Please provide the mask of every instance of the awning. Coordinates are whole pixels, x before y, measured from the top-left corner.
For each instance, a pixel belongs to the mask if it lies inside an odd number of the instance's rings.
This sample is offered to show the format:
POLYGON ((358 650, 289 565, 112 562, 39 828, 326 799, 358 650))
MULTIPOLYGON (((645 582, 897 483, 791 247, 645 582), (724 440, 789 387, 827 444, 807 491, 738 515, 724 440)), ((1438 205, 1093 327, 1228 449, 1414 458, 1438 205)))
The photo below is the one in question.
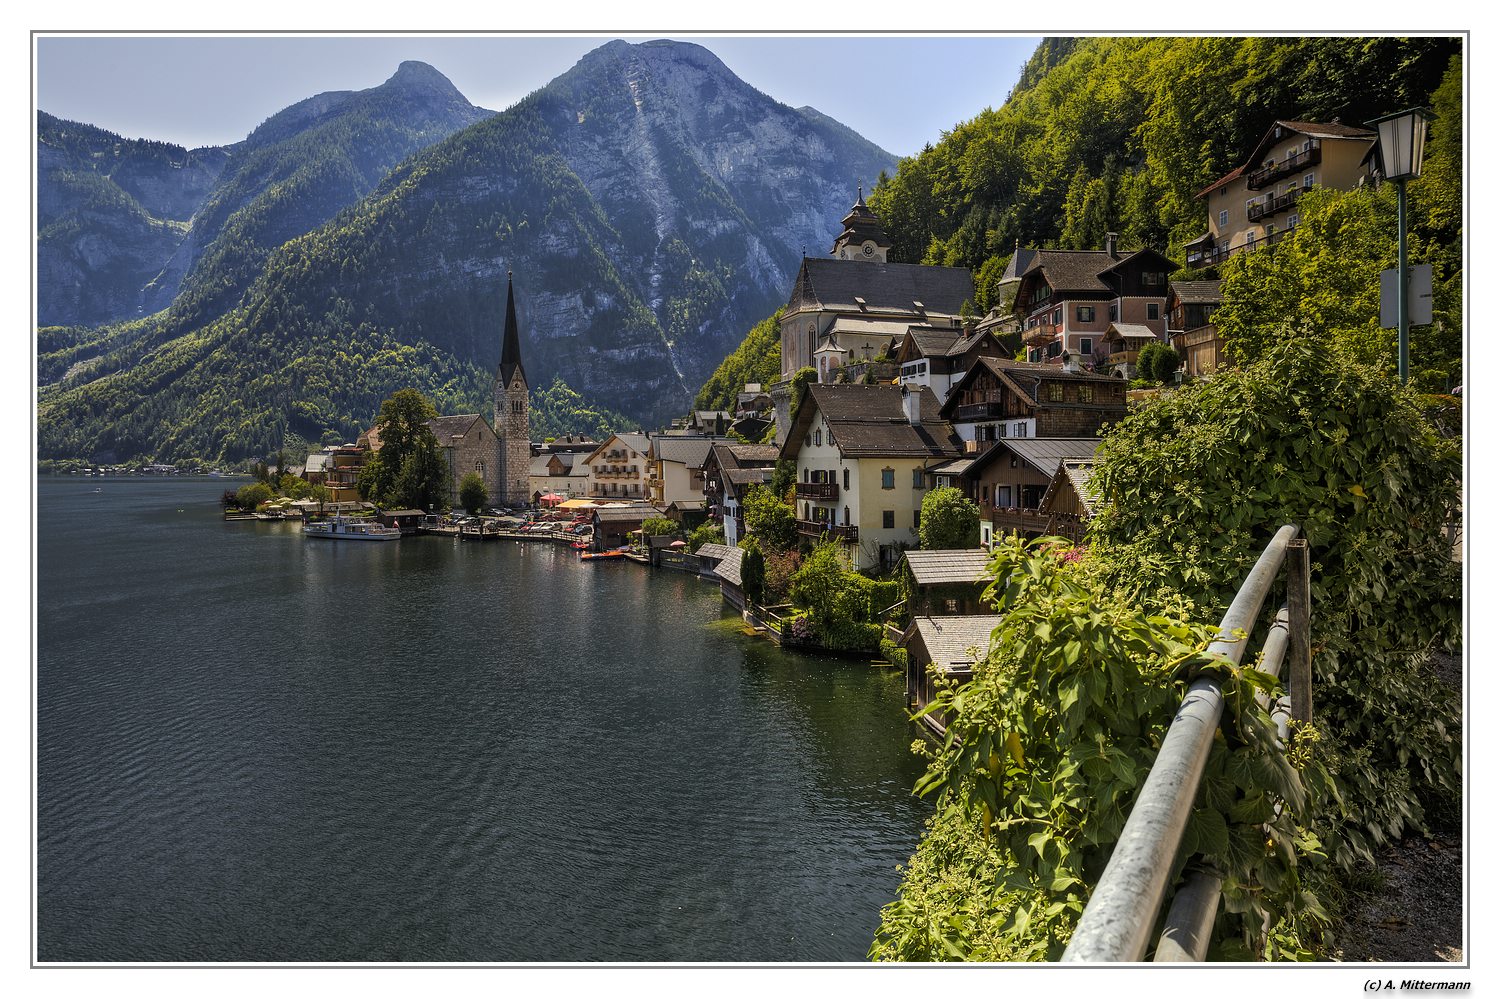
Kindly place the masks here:
POLYGON ((560 503, 560 509, 590 509, 595 508, 596 504, 587 499, 573 499, 560 503))

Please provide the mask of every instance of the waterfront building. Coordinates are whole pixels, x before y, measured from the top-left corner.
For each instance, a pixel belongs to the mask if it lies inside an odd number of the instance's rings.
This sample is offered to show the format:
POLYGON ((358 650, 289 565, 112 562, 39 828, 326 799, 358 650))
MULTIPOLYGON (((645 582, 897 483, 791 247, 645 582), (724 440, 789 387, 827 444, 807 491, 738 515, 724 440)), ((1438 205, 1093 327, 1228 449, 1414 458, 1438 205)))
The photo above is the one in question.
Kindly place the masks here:
POLYGON ((592 511, 593 547, 596 552, 619 547, 629 544, 631 534, 640 531, 645 521, 666 516, 666 511, 648 504, 635 503, 631 504, 602 506, 592 511))
POLYGON ((1098 437, 1080 438, 1015 438, 998 441, 976 458, 963 475, 963 491, 980 506, 980 543, 988 548, 994 536, 1018 532, 1025 537, 1039 537, 1047 533, 1049 517, 1041 512, 1043 499, 1052 483, 1060 463, 1067 460, 1092 459, 1099 443, 1098 437))
MULTIPOLYGON (((988 651, 992 633, 1002 620, 997 614, 941 617, 914 617, 897 644, 907 652, 907 698, 914 711, 927 706, 936 691, 935 678, 940 677, 951 683, 962 684, 972 680, 974 666, 988 651)), ((921 715, 921 721, 942 735, 948 720, 942 712, 934 711, 921 715)))
POLYGON ((640 431, 613 434, 583 459, 588 478, 588 495, 593 498, 646 500, 649 494, 647 486, 650 473, 649 455, 651 444, 649 436, 640 431))
POLYGON ((910 595, 906 609, 913 616, 949 616, 973 614, 983 607, 981 596, 989 581, 987 575, 990 558, 989 549, 983 547, 971 549, 939 550, 914 549, 904 553, 902 568, 910 595))
POLYGON ((1222 302, 1222 282, 1218 280, 1206 281, 1175 281, 1170 283, 1167 302, 1168 312, 1168 330, 1172 344, 1182 361, 1182 370, 1186 377, 1201 378, 1213 373, 1226 360, 1222 340, 1212 319, 1213 314, 1222 302))
POLYGON ((827 536, 842 542, 847 560, 854 569, 891 568, 903 550, 917 546, 917 529, 930 469, 962 455, 963 443, 951 425, 940 417, 938 401, 930 389, 887 385, 833 385, 811 384, 782 446, 779 457, 796 461, 796 510, 799 533, 812 538, 827 536))
MULTIPOLYGON (((529 485, 532 502, 538 502, 541 496, 552 494, 568 497, 587 496, 589 479, 587 466, 583 460, 587 455, 574 451, 553 451, 545 450, 539 454, 533 455, 530 461, 529 485)), ((598 445, 591 445, 591 450, 598 445)))
POLYGON ((650 467, 648 482, 649 502, 668 510, 675 506, 679 511, 702 510, 706 501, 704 470, 715 440, 708 437, 661 436, 651 440, 647 457, 650 467))

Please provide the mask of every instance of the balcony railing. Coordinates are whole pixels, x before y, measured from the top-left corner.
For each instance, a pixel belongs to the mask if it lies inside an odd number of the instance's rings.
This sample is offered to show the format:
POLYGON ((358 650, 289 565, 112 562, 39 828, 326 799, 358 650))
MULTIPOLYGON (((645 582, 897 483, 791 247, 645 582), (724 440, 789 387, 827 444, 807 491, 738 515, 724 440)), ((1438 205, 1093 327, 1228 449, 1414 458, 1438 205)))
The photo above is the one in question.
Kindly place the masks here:
POLYGON ((1247 187, 1253 190, 1258 190, 1286 176, 1293 174, 1306 167, 1315 165, 1321 162, 1321 149, 1319 145, 1314 146, 1280 162, 1263 167, 1249 174, 1247 178, 1247 187))
POLYGON ((986 505, 983 510, 988 514, 994 533, 1021 532, 1045 533, 1049 518, 1034 508, 1009 508, 986 505))
POLYGON ((1041 324, 1022 333, 1022 342, 1029 346, 1043 346, 1055 339, 1060 331, 1060 326, 1053 324, 1041 324))
POLYGON ((1125 350, 1110 353, 1107 358, 1107 365, 1135 364, 1138 358, 1139 350, 1125 350))
POLYGON ((818 537, 826 534, 833 538, 846 541, 858 542, 858 527, 853 525, 840 525, 811 521, 797 520, 797 527, 798 533, 805 536, 818 537))
POLYGON ((1265 203, 1253 205, 1247 208, 1247 219, 1252 222, 1285 211, 1294 205, 1303 192, 1304 188, 1295 188, 1279 196, 1271 198, 1265 203))
POLYGON ((839 487, 837 483, 798 482, 796 486, 796 496, 803 499, 836 501, 839 497, 839 487))
POLYGON ((1186 266, 1198 268, 1214 266, 1230 257, 1230 250, 1226 247, 1211 247, 1201 251, 1189 251, 1186 258, 1186 266))

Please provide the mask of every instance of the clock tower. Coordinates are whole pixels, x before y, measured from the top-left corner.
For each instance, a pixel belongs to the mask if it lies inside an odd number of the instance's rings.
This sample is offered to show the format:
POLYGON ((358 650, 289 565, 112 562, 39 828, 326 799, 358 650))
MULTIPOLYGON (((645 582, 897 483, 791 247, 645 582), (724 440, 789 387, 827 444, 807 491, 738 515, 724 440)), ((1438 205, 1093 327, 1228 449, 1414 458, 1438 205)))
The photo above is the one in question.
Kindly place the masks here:
POLYGON ((842 260, 858 260, 870 262, 887 263, 887 252, 893 244, 886 235, 878 218, 865 204, 861 185, 855 205, 842 221, 844 229, 833 245, 832 255, 842 260))

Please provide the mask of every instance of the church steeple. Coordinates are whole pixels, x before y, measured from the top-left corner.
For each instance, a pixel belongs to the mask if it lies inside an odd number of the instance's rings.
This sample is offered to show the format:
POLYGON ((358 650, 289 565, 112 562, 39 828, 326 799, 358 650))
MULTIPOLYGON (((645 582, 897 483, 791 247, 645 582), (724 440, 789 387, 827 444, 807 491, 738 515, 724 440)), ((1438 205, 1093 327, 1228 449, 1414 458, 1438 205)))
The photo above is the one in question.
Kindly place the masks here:
POLYGON ((512 273, 508 272, 507 300, 506 315, 499 371, 499 380, 502 385, 509 385, 515 372, 519 370, 523 381, 525 376, 521 361, 520 342, 515 305, 512 273))

